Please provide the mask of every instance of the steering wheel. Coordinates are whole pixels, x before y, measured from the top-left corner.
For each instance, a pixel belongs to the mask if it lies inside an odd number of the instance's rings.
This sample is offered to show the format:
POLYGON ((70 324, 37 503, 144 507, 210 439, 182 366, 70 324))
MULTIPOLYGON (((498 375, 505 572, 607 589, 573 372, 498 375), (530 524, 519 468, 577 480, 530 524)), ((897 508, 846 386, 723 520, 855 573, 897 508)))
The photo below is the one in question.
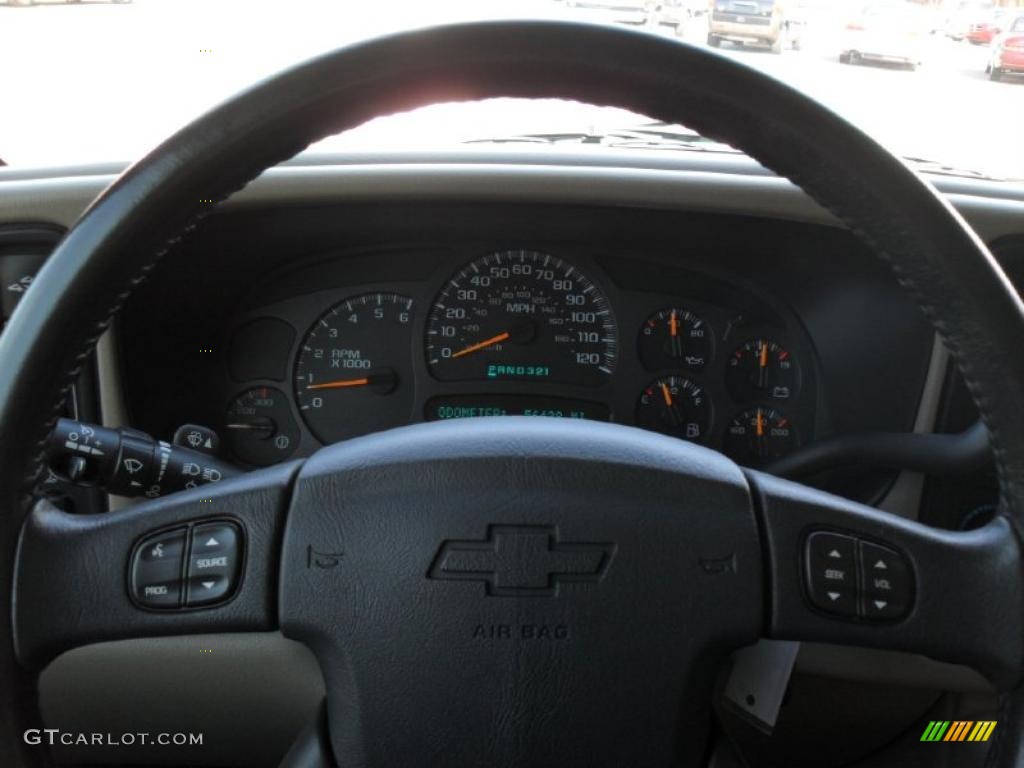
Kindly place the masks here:
POLYGON ((327 689, 326 732, 337 765, 696 766, 705 758, 715 671, 731 652, 764 636, 903 650, 973 666, 1005 694, 991 752, 1002 767, 1024 761, 1018 734, 1024 630, 1020 536, 1024 510, 1023 305, 989 252, 950 205, 878 144, 809 98, 730 59, 674 41, 609 27, 543 22, 501 22, 450 26, 396 35, 341 49, 273 77, 194 121, 120 176, 84 213, 46 264, 0 339, 0 594, 12 603, 1 612, 0 763, 12 766, 43 764, 47 756, 21 737, 36 722, 35 675, 66 649, 97 641, 168 634, 280 630, 313 650, 327 689), (721 455, 681 441, 613 424, 510 417, 414 425, 324 448, 311 457, 101 516, 70 516, 28 494, 43 465, 43 445, 73 379, 126 298, 177 239, 223 198, 313 141, 386 114, 435 102, 500 97, 565 97, 632 110, 728 142, 799 185, 886 259, 952 351, 988 429, 1002 493, 997 516, 985 527, 967 532, 940 531, 793 483, 740 468, 721 455), (126 571, 132 549, 150 532, 186 528, 210 518, 234 522, 244 554, 234 598, 213 607, 163 611, 141 609, 129 598, 126 571), (887 555, 908 587, 897 615, 871 614, 866 553, 887 555), (818 565, 822 540, 843 546, 845 616, 822 604, 818 565))

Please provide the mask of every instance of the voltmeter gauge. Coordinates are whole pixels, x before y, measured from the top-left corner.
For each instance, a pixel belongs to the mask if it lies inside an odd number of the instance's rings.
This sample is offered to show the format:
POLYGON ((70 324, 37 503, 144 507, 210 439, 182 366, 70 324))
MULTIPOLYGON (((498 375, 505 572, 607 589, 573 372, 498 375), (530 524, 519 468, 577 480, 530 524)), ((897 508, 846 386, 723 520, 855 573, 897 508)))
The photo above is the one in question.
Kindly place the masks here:
POLYGON ((691 371, 700 371, 708 363, 712 355, 713 337, 711 329, 703 319, 692 312, 683 308, 671 307, 662 310, 649 317, 641 327, 638 344, 641 361, 646 368, 653 371, 674 368, 684 368, 691 371))
POLYGON ((636 411, 636 424, 643 428, 692 441, 700 440, 709 429, 711 420, 711 403, 703 389, 691 380, 680 376, 672 375, 655 380, 643 390, 638 401, 636 411))
POLYGON ((294 452, 299 442, 300 432, 285 394, 273 387, 255 387, 240 394, 229 404, 224 423, 224 432, 228 448, 235 457, 253 466, 266 466, 286 459, 294 452))
POLYGON ((799 446, 799 434, 789 417, 777 409, 770 407, 758 406, 737 414, 729 423, 725 433, 724 450, 734 460, 741 464, 752 466, 758 466, 782 457, 799 446))
POLYGON ((797 362, 789 350, 773 340, 764 337, 748 341, 735 350, 727 362, 726 383, 730 393, 737 402, 753 400, 765 400, 786 401, 795 397, 799 384, 799 368, 797 362))

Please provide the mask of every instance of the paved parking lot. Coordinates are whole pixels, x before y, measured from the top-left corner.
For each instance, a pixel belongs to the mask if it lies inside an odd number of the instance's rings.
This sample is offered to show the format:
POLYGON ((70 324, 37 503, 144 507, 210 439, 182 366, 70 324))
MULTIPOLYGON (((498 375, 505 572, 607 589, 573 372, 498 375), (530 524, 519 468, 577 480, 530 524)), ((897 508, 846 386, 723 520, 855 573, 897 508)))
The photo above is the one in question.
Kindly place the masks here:
MULTIPOLYGON (((177 127, 234 92, 280 68, 346 42, 397 29, 446 20, 513 16, 574 17, 581 13, 553 0, 394 0, 386 4, 292 0, 276 3, 241 0, 137 0, 127 4, 90 3, 0 8, 0 156, 17 165, 137 157, 177 127)), ((988 49, 936 38, 926 65, 916 72, 881 67, 839 65, 834 42, 810 31, 805 50, 774 55, 763 51, 722 48, 722 52, 795 85, 861 126, 895 151, 996 174, 1024 178, 1024 83, 991 83, 983 72, 988 49)), ((592 128, 633 119, 615 112, 596 113, 565 105, 524 108, 520 105, 494 104, 475 110, 443 108, 412 118, 397 118, 334 143, 346 146, 365 141, 412 144, 565 128, 592 128)), ((704 33, 697 24, 687 36, 693 44, 703 45, 704 33)))

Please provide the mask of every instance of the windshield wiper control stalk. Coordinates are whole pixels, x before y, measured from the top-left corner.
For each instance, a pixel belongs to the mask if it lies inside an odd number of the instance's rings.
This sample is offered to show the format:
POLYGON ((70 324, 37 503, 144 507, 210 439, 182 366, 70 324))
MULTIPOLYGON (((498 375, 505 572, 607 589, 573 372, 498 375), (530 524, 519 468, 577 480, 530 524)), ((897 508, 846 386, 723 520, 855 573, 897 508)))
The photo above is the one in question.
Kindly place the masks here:
POLYGON ((54 474, 79 484, 91 484, 100 486, 110 493, 123 496, 152 498, 216 482, 243 473, 239 469, 205 452, 159 440, 143 432, 126 428, 112 428, 61 418, 51 434, 47 447, 47 452, 54 474))

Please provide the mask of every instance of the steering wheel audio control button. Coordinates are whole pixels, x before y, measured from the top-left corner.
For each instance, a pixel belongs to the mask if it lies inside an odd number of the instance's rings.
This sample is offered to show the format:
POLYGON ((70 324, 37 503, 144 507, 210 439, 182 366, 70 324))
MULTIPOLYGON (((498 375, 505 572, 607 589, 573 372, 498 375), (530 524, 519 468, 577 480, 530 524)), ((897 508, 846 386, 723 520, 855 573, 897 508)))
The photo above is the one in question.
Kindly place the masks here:
POLYGON ((867 619, 894 619, 904 617, 910 609, 913 595, 913 581, 909 564, 901 554, 891 549, 865 541, 859 541, 861 584, 861 608, 862 616, 867 619))
POLYGON ((236 524, 227 522, 214 522, 195 525, 192 530, 188 572, 186 606, 191 607, 210 605, 225 601, 233 595, 238 583, 242 551, 240 530, 236 524))
POLYGON ((187 529, 183 528, 162 532, 144 539, 136 546, 131 569, 131 593, 134 600, 141 606, 158 609, 175 609, 180 606, 182 594, 182 567, 185 550, 187 529))
POLYGON ((857 617, 857 608, 856 539, 840 534, 819 531, 808 535, 805 558, 806 565, 805 584, 810 602, 817 608, 840 616, 857 617))
POLYGON ((901 619, 909 612, 913 601, 914 583, 912 568, 905 556, 893 549, 852 536, 828 531, 815 531, 807 536, 805 554, 805 590, 810 603, 817 609, 839 616, 870 621, 889 621, 901 619))

